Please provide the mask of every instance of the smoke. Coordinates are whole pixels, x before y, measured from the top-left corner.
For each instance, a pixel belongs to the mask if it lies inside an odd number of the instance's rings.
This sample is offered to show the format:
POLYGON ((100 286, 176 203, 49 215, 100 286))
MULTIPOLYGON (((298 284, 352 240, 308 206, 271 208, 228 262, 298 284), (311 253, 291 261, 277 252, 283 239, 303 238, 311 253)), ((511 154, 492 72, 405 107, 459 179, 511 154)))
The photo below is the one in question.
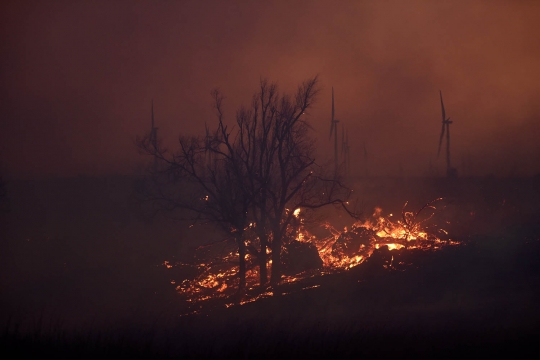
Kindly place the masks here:
POLYGON ((438 91, 442 89, 447 113, 451 119, 452 161, 460 173, 506 175, 511 173, 529 175, 539 172, 540 150, 534 141, 539 135, 540 48, 536 47, 540 6, 537 2, 488 1, 353 1, 336 3, 322 0, 306 3, 302 1, 246 2, 196 1, 168 2, 5 2, 0 12, 2 48, 0 116, 4 125, 0 138, 0 159, 11 173, 20 176, 94 174, 131 171, 141 160, 133 144, 134 137, 150 130, 150 102, 153 97, 158 132, 172 148, 179 133, 200 133, 215 120, 209 92, 217 86, 225 95, 226 115, 231 122, 240 103, 248 104, 261 76, 278 81, 283 91, 292 91, 303 79, 319 74, 323 88, 311 116, 322 155, 329 153, 330 89, 336 87, 336 117, 349 129, 353 174, 364 173, 363 143, 368 150, 371 175, 399 174, 423 175, 430 161, 443 173, 444 162, 435 158, 441 119, 438 91))

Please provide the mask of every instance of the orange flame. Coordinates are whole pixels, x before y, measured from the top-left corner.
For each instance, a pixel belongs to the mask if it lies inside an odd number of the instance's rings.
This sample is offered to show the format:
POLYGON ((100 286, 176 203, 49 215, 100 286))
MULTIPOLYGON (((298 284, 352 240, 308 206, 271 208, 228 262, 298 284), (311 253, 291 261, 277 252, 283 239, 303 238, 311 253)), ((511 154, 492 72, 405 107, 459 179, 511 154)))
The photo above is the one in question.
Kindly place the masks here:
MULTIPOLYGON (((319 239, 312 235, 304 228, 299 209, 294 210, 293 215, 300 220, 297 224, 297 228, 291 229, 288 233, 298 242, 315 246, 319 257, 322 261, 322 268, 307 270, 294 275, 284 276, 281 283, 293 283, 314 276, 348 270, 362 263, 372 255, 374 251, 385 246, 391 251, 403 249, 437 249, 445 245, 456 243, 449 240, 443 241, 435 233, 422 226, 423 222, 416 219, 417 213, 402 211, 403 219, 395 221, 390 220, 391 214, 387 217, 382 216, 382 208, 375 208, 374 212, 370 218, 364 221, 358 221, 351 226, 340 231, 328 223, 321 225, 331 233, 327 237, 319 239)), ((189 302, 196 303, 214 298, 226 298, 232 296, 238 287, 238 253, 232 244, 231 249, 226 255, 198 265, 201 272, 195 279, 182 281, 176 288, 178 292, 186 296, 189 302)), ((247 291, 257 288, 259 272, 253 257, 247 254, 246 259, 247 268, 246 275, 247 291)), ((249 303, 263 297, 272 296, 272 291, 241 299, 238 304, 249 303)), ((166 261, 162 264, 168 269, 172 268, 172 264, 166 261)), ((393 268, 393 255, 392 259, 386 268, 393 268)), ((439 233, 447 235, 446 230, 436 229, 439 233)), ((267 264, 271 268, 271 261, 267 264)), ((170 283, 175 284, 174 279, 170 283)))

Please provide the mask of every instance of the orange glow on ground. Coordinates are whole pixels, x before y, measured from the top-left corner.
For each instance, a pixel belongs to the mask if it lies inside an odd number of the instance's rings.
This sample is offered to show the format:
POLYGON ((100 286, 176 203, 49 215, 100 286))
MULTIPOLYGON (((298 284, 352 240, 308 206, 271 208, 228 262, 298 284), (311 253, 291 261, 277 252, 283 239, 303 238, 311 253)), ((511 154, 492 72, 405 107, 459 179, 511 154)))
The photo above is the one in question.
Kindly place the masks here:
MULTIPOLYGON (((377 250, 386 247, 391 251, 414 249, 436 250, 446 245, 452 245, 457 243, 450 240, 441 240, 439 236, 446 235, 446 231, 442 229, 427 228, 423 222, 416 219, 416 214, 404 211, 400 220, 390 220, 392 213, 385 218, 381 208, 376 208, 372 216, 365 220, 357 222, 341 231, 326 223, 322 225, 330 234, 325 238, 316 238, 304 228, 299 209, 294 210, 294 216, 300 219, 300 226, 290 230, 297 242, 310 244, 315 247, 322 262, 322 267, 299 272, 298 274, 282 276, 281 284, 289 284, 310 278, 349 270, 361 264, 377 250)), ((175 289, 188 301, 195 304, 212 299, 236 297, 239 283, 238 274, 238 254, 234 244, 230 244, 225 254, 198 264, 199 275, 193 279, 182 281, 175 289)), ((235 303, 243 305, 274 294, 271 290, 255 293, 251 295, 246 294, 257 290, 259 281, 259 269, 254 256, 246 254, 246 291, 237 301, 227 304, 227 308, 235 303)), ((393 255, 391 260, 384 268, 393 269, 393 255)), ((268 275, 271 274, 272 263, 268 257, 268 275)), ((173 265, 166 261, 163 263, 169 270, 173 265)), ((266 254, 270 254, 269 248, 266 254)))

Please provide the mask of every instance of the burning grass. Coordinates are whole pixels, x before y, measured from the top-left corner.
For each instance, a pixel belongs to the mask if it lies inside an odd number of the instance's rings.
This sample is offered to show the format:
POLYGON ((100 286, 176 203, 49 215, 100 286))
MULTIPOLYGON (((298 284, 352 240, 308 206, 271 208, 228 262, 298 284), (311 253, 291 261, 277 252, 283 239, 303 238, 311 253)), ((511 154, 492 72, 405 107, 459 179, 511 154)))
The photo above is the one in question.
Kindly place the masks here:
MULTIPOLYGON (((324 237, 316 237, 307 230, 299 209, 294 212, 298 220, 288 231, 288 238, 282 251, 284 274, 280 285, 292 284, 311 278, 346 271, 361 264, 373 255, 376 250, 381 249, 406 251, 411 249, 434 250, 457 243, 449 239, 447 231, 434 224, 432 220, 436 210, 435 204, 443 200, 439 198, 426 204, 415 212, 407 211, 407 203, 402 207, 401 216, 395 218, 393 214, 384 215, 382 208, 376 208, 369 218, 357 221, 341 231, 327 222, 321 225, 330 233, 324 237)), ((183 280, 179 285, 175 280, 170 280, 180 295, 189 303, 193 305, 192 309, 200 309, 203 302, 212 302, 220 298, 227 308, 237 303, 241 305, 274 295, 273 288, 257 286, 259 278, 259 267, 251 253, 246 255, 247 270, 246 275, 246 289, 242 293, 238 292, 238 252, 233 242, 223 241, 212 245, 199 247, 197 257, 197 263, 192 265, 177 263, 172 264, 166 261, 162 264, 169 269, 175 266, 192 266, 197 268, 198 274, 195 278, 183 280)), ((250 246, 257 246, 257 239, 245 241, 250 246)), ((393 255, 391 261, 383 266, 393 268, 393 255)), ((270 259, 268 266, 271 272, 272 263, 270 259)), ((317 286, 312 285, 305 288, 317 286)))

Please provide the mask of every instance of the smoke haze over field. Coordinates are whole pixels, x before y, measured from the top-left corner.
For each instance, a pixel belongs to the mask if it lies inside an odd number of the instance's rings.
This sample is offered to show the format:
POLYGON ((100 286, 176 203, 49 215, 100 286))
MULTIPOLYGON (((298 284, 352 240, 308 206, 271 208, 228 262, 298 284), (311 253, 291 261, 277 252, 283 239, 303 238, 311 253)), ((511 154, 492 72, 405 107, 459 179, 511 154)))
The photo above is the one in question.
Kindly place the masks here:
POLYGON ((57 176, 131 172, 142 160, 134 145, 134 137, 150 130, 150 104, 153 97, 159 134, 171 147, 179 133, 199 134, 215 120, 209 91, 217 87, 224 93, 227 119, 231 122, 240 103, 248 104, 261 76, 278 82, 282 90, 291 92, 302 81, 318 74, 322 90, 310 115, 323 159, 331 148, 328 138, 332 85, 335 89, 337 118, 349 128, 353 174, 362 174, 365 168, 363 146, 365 141, 371 175, 397 175, 401 166, 404 175, 423 175, 431 161, 443 175, 443 157, 435 161, 441 118, 438 91, 443 91, 447 115, 455 122, 451 125, 453 165, 464 175, 532 175, 540 172, 540 47, 540 2, 530 1, 359 1, 320 1, 163 1, 159 2, 141 1, 9 1, 1 4, 0 111, 0 161, 4 172, 16 177, 57 176))

